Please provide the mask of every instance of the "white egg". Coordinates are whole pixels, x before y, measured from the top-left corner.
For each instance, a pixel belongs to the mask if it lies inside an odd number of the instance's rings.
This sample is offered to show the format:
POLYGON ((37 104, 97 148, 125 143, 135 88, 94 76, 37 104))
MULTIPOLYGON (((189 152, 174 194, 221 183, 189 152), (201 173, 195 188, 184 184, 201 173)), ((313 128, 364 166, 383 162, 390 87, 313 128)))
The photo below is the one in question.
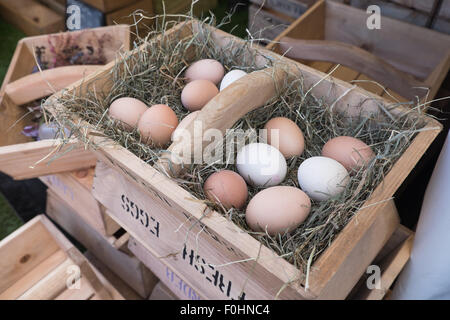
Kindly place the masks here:
POLYGON ((243 147, 238 153, 236 159, 236 164, 239 174, 250 184, 262 187, 268 187, 280 184, 284 179, 287 172, 287 164, 285 159, 278 149, 270 145, 263 143, 252 143, 243 147))
POLYGON ((350 180, 348 173, 344 166, 335 160, 330 158, 318 156, 306 159, 299 167, 298 172, 298 181, 301 189, 313 199, 317 201, 323 201, 335 196, 344 191, 346 186, 350 180))
POLYGON ((233 70, 229 72, 223 77, 223 78, 220 85, 220 91, 221 91, 227 87, 232 83, 236 81, 246 75, 247 75, 247 73, 241 70, 233 70))

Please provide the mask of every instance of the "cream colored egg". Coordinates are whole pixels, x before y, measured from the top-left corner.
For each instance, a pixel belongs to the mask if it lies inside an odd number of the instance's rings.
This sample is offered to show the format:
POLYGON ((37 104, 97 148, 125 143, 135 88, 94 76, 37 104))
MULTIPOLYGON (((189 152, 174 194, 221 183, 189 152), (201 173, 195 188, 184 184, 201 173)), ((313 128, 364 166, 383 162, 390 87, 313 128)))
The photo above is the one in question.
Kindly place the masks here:
POLYGON ((285 178, 287 171, 287 164, 285 159, 281 153, 275 147, 262 143, 251 143, 240 149, 236 157, 236 166, 239 173, 249 184, 260 187, 268 187, 280 184, 285 178))
POLYGON ((181 99, 183 106, 187 109, 191 111, 196 111, 201 109, 213 98, 220 92, 215 85, 215 84, 210 81, 206 80, 194 80, 186 85, 183 90, 181 94, 181 99))
POLYGON ((220 85, 220 91, 224 90, 227 87, 234 82, 247 75, 247 73, 241 70, 233 70, 229 72, 223 77, 223 78, 220 85))
POLYGON ((223 77, 225 72, 224 68, 221 63, 213 59, 203 59, 194 63, 186 70, 185 75, 187 81, 202 80, 208 80, 212 82, 216 85, 219 84, 223 77))
POLYGON ((268 144, 278 148, 283 155, 287 158, 294 156, 298 156, 302 154, 304 150, 305 145, 303 133, 296 123, 289 119, 284 117, 277 117, 268 121, 264 127, 267 131, 267 140, 268 144))
POLYGON ((155 146, 165 146, 170 142, 171 136, 178 124, 178 120, 176 114, 169 106, 160 104, 151 106, 141 117, 138 124, 138 129, 141 135, 142 141, 147 144, 155 146))
POLYGON ((137 99, 129 97, 125 97, 114 100, 111 104, 108 111, 109 116, 114 119, 119 121, 123 124, 123 128, 127 130, 131 130, 137 126, 140 118, 144 112, 148 110, 147 105, 141 101, 137 99))
POLYGON ((301 188, 312 200, 321 201, 327 200, 343 192, 350 180, 349 175, 344 166, 335 160, 327 157, 316 156, 307 159, 300 164, 298 171, 298 181, 301 188))
POLYGON ((246 222, 253 231, 267 232, 269 235, 274 236, 278 234, 283 234, 291 231, 298 227, 308 216, 311 208, 311 202, 308 196, 301 190, 297 188, 289 186, 275 186, 263 190, 256 194, 250 201, 246 209, 246 222))

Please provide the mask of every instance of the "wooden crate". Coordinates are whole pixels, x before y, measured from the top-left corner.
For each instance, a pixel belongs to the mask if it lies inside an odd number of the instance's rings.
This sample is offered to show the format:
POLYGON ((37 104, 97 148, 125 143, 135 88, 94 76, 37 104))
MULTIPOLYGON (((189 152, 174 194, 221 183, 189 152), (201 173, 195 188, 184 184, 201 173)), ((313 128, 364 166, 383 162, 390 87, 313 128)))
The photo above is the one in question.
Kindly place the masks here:
POLYGON ((382 29, 369 30, 366 26, 367 12, 335 2, 320 0, 275 39, 268 47, 280 54, 287 52, 288 57, 299 60, 323 72, 330 72, 339 62, 341 66, 333 72, 333 76, 348 82, 355 80, 357 85, 387 99, 401 102, 415 100, 417 96, 423 100, 431 101, 436 94, 450 67, 450 36, 385 17, 381 18, 382 29), (383 85, 387 90, 373 83, 372 79, 383 85), (430 88, 427 96, 427 91, 418 87, 430 88))
MULTIPOLYGON (((308 290, 303 282, 297 281, 300 271, 218 213, 210 211, 203 201, 192 201, 192 196, 173 180, 168 178, 121 146, 109 147, 95 134, 91 136, 93 143, 102 141, 95 151, 102 162, 97 164, 93 190, 95 197, 106 206, 117 222, 149 251, 155 256, 165 258, 161 261, 185 279, 190 279, 192 286, 202 296, 212 299, 242 298, 251 299, 272 299, 276 297, 282 299, 345 298, 398 226, 399 220, 393 200, 389 200, 425 152, 443 127, 435 120, 427 117, 425 129, 417 135, 364 205, 311 267, 308 290)), ((224 131, 232 126, 238 118, 251 110, 261 106, 276 95, 276 87, 286 82, 284 70, 275 68, 249 74, 222 92, 203 108, 196 120, 203 121, 203 129, 217 128, 224 131), (210 119, 222 119, 220 124, 210 119), (236 102, 235 95, 241 98, 236 102), (227 118, 222 113, 227 111, 227 118)), ((322 73, 261 48, 257 49, 263 54, 290 64, 293 72, 301 72, 305 85, 314 95, 322 97, 337 110, 346 110, 352 114, 358 114, 362 111, 378 110, 379 103, 388 104, 386 100, 357 87, 350 90, 351 85, 338 79, 324 77, 322 73), (352 108, 347 106, 362 106, 352 108)), ((107 74, 112 66, 106 66, 101 72, 75 84, 71 90, 78 89, 84 90, 93 84, 108 91, 107 74)), ((214 30, 213 40, 219 46, 229 43, 230 37, 238 44, 240 40, 219 30, 214 30)), ((168 34, 197 32, 198 23, 191 23, 172 28, 168 34)), ((55 100, 56 94, 46 107, 52 112, 57 108, 64 108, 55 100)), ((404 108, 398 107, 399 112, 406 112, 404 108)), ((194 127, 187 127, 192 135, 194 127)))
POLYGON ((107 237, 97 232, 85 219, 81 212, 74 210, 69 203, 68 203, 55 192, 48 188, 47 205, 46 212, 53 220, 71 235, 129 286, 142 298, 148 298, 158 280, 155 275, 138 260, 134 256, 128 249, 127 245, 129 236, 125 233, 119 236, 112 235, 107 237))
POLYGON ((57 12, 35 0, 0 0, 0 17, 21 30, 29 36, 53 33, 65 30, 65 15, 57 12))
POLYGON ((332 0, 347 4, 363 10, 366 10, 369 5, 376 5, 380 8, 382 15, 409 23, 428 28, 445 33, 450 34, 450 0, 443 0, 439 9, 437 12, 433 12, 433 5, 438 1, 396 0, 332 0))
POLYGON ((373 276, 373 270, 371 269, 365 273, 355 286, 350 294, 349 293, 348 299, 357 300, 378 300, 387 299, 391 291, 391 287, 410 258, 413 240, 414 238, 414 232, 405 227, 400 225, 388 242, 378 254, 370 266, 378 266, 380 269, 380 281, 379 288, 369 289, 367 285, 368 279, 373 285, 373 281, 367 277, 373 276))
POLYGON ((151 295, 148 300, 178 300, 178 297, 166 286, 161 282, 158 282, 158 283, 153 290, 151 295))
MULTIPOLYGON (((366 284, 368 277, 372 272, 364 274, 351 291, 347 298, 351 300, 378 300, 385 299, 393 283, 409 259, 411 251, 413 236, 413 232, 405 227, 400 225, 385 245, 380 251, 370 265, 380 267, 380 288, 369 290, 366 284)), ((161 280, 178 298, 183 299, 201 300, 206 298, 200 295, 193 287, 189 278, 183 279, 168 267, 163 264, 163 258, 158 258, 152 255, 144 246, 131 237, 128 245, 130 250, 154 272, 161 280)))
POLYGON ((74 211, 78 213, 86 222, 92 228, 101 235, 105 237, 113 236, 121 227, 106 213, 106 209, 95 199, 92 193, 93 180, 94 176, 95 168, 91 168, 45 176, 39 178, 45 184, 74 211))
POLYGON ((122 300, 123 298, 116 290, 84 257, 44 215, 39 215, 1 241, 0 246, 0 254, 2 258, 0 262, 0 298, 10 300, 91 300, 106 299, 122 300))
POLYGON ((253 37, 257 39, 261 39, 261 42, 267 42, 274 39, 290 25, 296 19, 281 13, 268 9, 261 8, 253 4, 249 6, 249 15, 248 24, 249 30, 253 37))
MULTIPOLYGON (((32 118, 25 107, 14 102, 7 93, 8 89, 20 82, 26 81, 36 66, 34 52, 36 47, 46 47, 44 58, 48 60, 52 57, 49 51, 49 41, 62 34, 65 38, 69 33, 45 35, 25 38, 19 41, 4 79, 0 91, 0 133, 0 170, 16 179, 33 178, 48 174, 85 168, 95 165, 96 159, 91 153, 78 145, 76 141, 63 148, 67 151, 71 150, 70 154, 56 158, 52 156, 60 146, 57 140, 44 140, 36 142, 21 133, 24 127, 31 124, 32 118)), ((117 26, 106 27, 80 31, 70 33, 74 37, 79 37, 81 46, 87 46, 86 42, 92 34, 100 38, 104 35, 109 35, 112 40, 105 45, 104 54, 107 61, 114 60, 117 51, 122 47, 127 51, 130 47, 130 35, 128 26, 121 25, 117 26)))

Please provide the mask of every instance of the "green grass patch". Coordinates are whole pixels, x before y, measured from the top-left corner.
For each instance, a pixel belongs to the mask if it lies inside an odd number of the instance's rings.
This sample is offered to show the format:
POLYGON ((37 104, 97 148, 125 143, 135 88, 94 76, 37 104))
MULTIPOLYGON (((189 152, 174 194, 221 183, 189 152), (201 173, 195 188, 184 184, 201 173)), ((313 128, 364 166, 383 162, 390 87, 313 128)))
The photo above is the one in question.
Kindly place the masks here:
POLYGON ((24 224, 22 221, 11 207, 2 194, 0 194, 0 240, 1 240, 17 229, 24 224))
POLYGON ((12 57, 18 41, 22 38, 27 36, 23 32, 14 27, 10 24, 0 19, 0 41, 1 45, 0 56, 0 83, 2 82, 5 75, 7 71, 10 61, 12 57))

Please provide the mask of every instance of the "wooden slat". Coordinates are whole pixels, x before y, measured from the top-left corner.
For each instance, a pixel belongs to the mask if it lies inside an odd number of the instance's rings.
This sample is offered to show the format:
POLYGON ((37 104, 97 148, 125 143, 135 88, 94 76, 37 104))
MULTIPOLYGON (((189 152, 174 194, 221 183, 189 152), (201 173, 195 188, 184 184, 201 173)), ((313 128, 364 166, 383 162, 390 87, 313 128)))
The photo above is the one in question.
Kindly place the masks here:
POLYGON ((0 170, 17 180, 24 179, 34 178, 52 173, 64 172, 93 166, 96 162, 96 158, 92 152, 87 150, 82 146, 76 142, 68 143, 60 148, 57 140, 43 140, 41 141, 5 146, 0 148, 0 170))
POLYGON ((64 22, 64 16, 58 14, 36 1, 32 0, 2 0, 0 3, 0 15, 7 21, 20 29, 28 35, 33 35, 53 33, 64 30, 65 25, 64 22))
POLYGON ((104 262, 102 261, 95 256, 88 250, 84 255, 89 261, 111 284, 124 298, 126 300, 142 300, 143 298, 132 288, 122 279, 115 274, 109 267, 104 264, 108 262, 104 262))
POLYGON ((383 28, 372 30, 366 29, 367 13, 362 10, 331 1, 326 1, 325 28, 325 39, 344 42, 368 50, 373 54, 385 60, 390 64, 401 71, 408 73, 417 78, 423 80, 432 72, 446 54, 450 48, 450 36, 433 31, 386 17, 382 17, 381 22, 383 28))
POLYGON ((382 95, 384 91, 382 86, 377 85, 373 79, 370 78, 363 74, 359 74, 356 80, 367 81, 373 81, 371 82, 353 82, 360 87, 377 95, 382 95))
POLYGON ((410 257, 414 236, 412 235, 385 258, 379 262, 379 266, 382 271, 380 282, 380 289, 368 289, 365 285, 354 297, 354 299, 365 300, 380 300, 384 298, 393 283, 409 259, 410 257))
POLYGON ((75 265, 72 259, 66 258, 66 260, 57 267, 50 272, 42 279, 32 287, 23 294, 18 297, 18 300, 49 300, 53 299, 63 292, 67 287, 67 281, 70 275, 68 271, 70 267, 75 265))
POLYGON ((52 236, 41 223, 42 217, 37 216, 25 225, 14 232, 0 242, 0 273, 0 292, 3 292, 36 267, 55 253, 60 249, 52 236))
POLYGON ((153 288, 157 281, 156 277, 146 268, 142 268, 142 263, 134 257, 131 257, 127 254, 115 248, 108 240, 89 225, 85 219, 78 212, 73 210, 70 205, 61 198, 54 192, 49 189, 47 201, 47 214, 53 219, 92 253, 105 264, 139 294, 144 298, 148 296, 153 288))
POLYGON ((16 299, 23 294, 29 289, 46 276, 50 272, 66 260, 67 257, 63 251, 59 250, 46 259, 17 281, 10 287, 6 290, 0 294, 0 300, 12 300, 16 299))
POLYGON ((68 288, 54 298, 54 300, 88 300, 92 298, 95 294, 95 292, 90 284, 85 278, 81 277, 77 282, 73 284, 75 288, 68 288))

